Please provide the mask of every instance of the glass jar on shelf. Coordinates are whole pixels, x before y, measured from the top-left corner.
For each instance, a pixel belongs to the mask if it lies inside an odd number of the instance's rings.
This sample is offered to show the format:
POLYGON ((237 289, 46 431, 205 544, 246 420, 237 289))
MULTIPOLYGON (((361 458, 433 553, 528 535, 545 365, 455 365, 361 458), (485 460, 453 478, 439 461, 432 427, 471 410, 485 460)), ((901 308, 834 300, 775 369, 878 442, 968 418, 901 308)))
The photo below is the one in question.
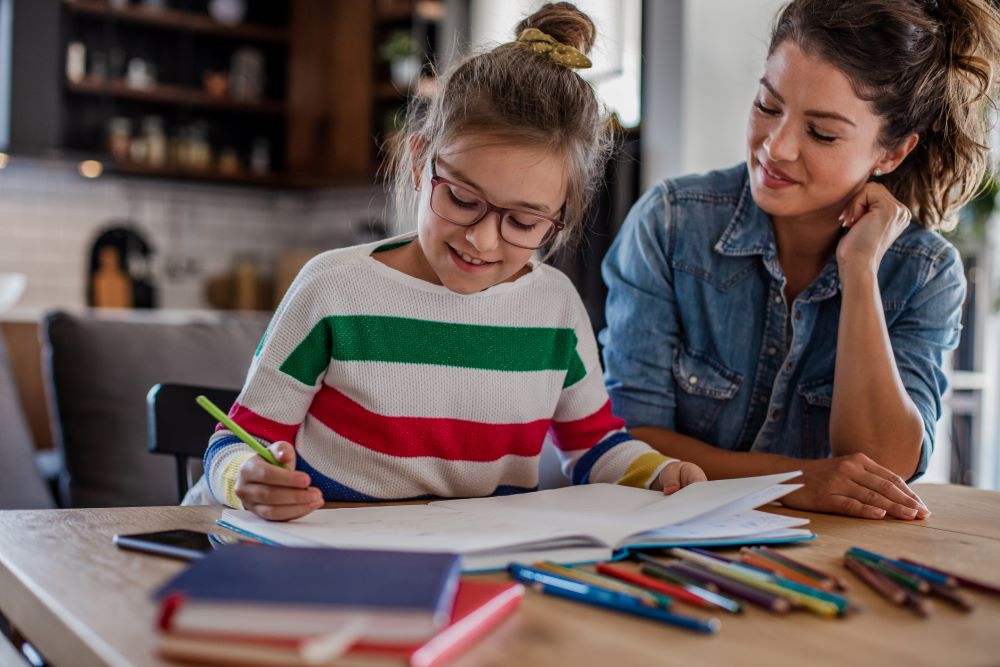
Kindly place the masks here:
POLYGON ((114 117, 109 120, 107 134, 108 150, 114 160, 124 162, 129 160, 131 135, 132 121, 126 117, 114 117))
POLYGON ((150 166, 158 168, 162 168, 166 166, 167 160, 167 139, 164 129, 162 117, 152 115, 144 117, 143 122, 143 134, 146 140, 147 146, 147 161, 150 166))

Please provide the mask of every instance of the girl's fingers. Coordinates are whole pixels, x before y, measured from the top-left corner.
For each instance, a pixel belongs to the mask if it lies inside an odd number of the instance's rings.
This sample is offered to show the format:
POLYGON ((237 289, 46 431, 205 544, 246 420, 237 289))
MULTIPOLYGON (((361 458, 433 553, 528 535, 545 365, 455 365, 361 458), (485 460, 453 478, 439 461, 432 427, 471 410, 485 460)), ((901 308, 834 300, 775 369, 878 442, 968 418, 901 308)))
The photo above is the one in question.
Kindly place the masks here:
POLYGON ((660 474, 660 478, 662 485, 664 494, 669 495, 680 489, 680 470, 683 464, 682 462, 674 462, 668 464, 660 474))
POLYGON ((242 486, 237 493, 244 504, 248 501, 255 504, 278 505, 321 505, 323 501, 321 492, 313 487, 306 489, 294 489, 286 487, 269 485, 257 483, 251 483, 242 486))
POLYGON ((681 485, 686 486, 693 483, 703 481, 707 481, 707 477, 703 470, 696 464, 688 462, 680 464, 681 469, 680 471, 681 485))
POLYGON ((275 521, 286 521, 302 517, 313 511, 316 507, 309 505, 277 505, 251 504, 245 507, 264 519, 275 521))

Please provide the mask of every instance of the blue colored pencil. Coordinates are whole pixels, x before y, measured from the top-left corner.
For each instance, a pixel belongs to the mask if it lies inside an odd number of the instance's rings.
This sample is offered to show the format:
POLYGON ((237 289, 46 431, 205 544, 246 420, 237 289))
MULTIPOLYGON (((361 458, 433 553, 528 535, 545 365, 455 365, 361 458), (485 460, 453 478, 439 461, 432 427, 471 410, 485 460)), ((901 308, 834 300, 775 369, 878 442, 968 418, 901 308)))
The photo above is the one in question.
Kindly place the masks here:
POLYGON ((514 578, 532 588, 551 595, 657 621, 693 631, 711 634, 717 632, 721 624, 717 618, 703 619, 685 616, 643 605, 638 599, 632 596, 594 587, 584 583, 560 577, 513 562, 508 569, 514 578))

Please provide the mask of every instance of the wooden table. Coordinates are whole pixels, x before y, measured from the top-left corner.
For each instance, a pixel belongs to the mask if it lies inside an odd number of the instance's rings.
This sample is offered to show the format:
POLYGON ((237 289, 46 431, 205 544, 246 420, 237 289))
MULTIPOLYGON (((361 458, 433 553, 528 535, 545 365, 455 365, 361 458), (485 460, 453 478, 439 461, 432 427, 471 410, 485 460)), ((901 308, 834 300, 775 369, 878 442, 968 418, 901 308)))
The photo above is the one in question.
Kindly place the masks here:
MULTIPOLYGON (((453 664, 457 667, 480 665, 573 665, 598 667, 659 664, 808 665, 1000 665, 1000 597, 970 593, 977 609, 967 615, 938 601, 931 619, 920 618, 907 609, 891 606, 847 574, 839 563, 845 549, 854 544, 894 556, 905 555, 958 570, 1000 586, 1000 493, 955 486, 918 485, 917 489, 934 514, 923 522, 870 521, 807 513, 819 538, 786 551, 806 563, 842 574, 852 582, 850 596, 865 606, 864 613, 839 620, 825 620, 799 611, 783 618, 752 608, 740 617, 721 614, 722 628, 716 636, 705 636, 529 592, 520 611, 453 664)), ((181 562, 118 550, 112 543, 112 534, 176 528, 213 529, 219 510, 207 507, 164 507, 0 512, 0 611, 55 667, 85 667, 91 665, 168 665, 153 655, 155 606, 149 592, 183 568, 181 562)), ((777 513, 805 514, 775 507, 777 513)), ((699 614, 689 607, 678 605, 686 613, 699 614)))

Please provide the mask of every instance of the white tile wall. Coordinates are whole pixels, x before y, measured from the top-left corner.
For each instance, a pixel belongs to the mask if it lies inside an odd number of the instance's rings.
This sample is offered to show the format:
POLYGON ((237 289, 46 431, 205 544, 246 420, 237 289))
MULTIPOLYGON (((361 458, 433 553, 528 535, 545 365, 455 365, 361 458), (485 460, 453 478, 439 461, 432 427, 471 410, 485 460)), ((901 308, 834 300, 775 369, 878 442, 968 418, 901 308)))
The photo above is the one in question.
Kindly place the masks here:
POLYGON ((18 307, 84 306, 90 246, 103 227, 130 220, 156 250, 150 268, 158 289, 159 305, 164 308, 204 308, 203 285, 208 277, 228 270, 236 259, 251 256, 264 274, 271 271, 278 252, 305 247, 332 248, 366 239, 369 221, 385 219, 389 214, 381 187, 357 187, 298 192, 109 176, 90 181, 80 177, 72 164, 16 160, 0 172, 0 272, 22 272, 28 275, 27 288, 18 307))

